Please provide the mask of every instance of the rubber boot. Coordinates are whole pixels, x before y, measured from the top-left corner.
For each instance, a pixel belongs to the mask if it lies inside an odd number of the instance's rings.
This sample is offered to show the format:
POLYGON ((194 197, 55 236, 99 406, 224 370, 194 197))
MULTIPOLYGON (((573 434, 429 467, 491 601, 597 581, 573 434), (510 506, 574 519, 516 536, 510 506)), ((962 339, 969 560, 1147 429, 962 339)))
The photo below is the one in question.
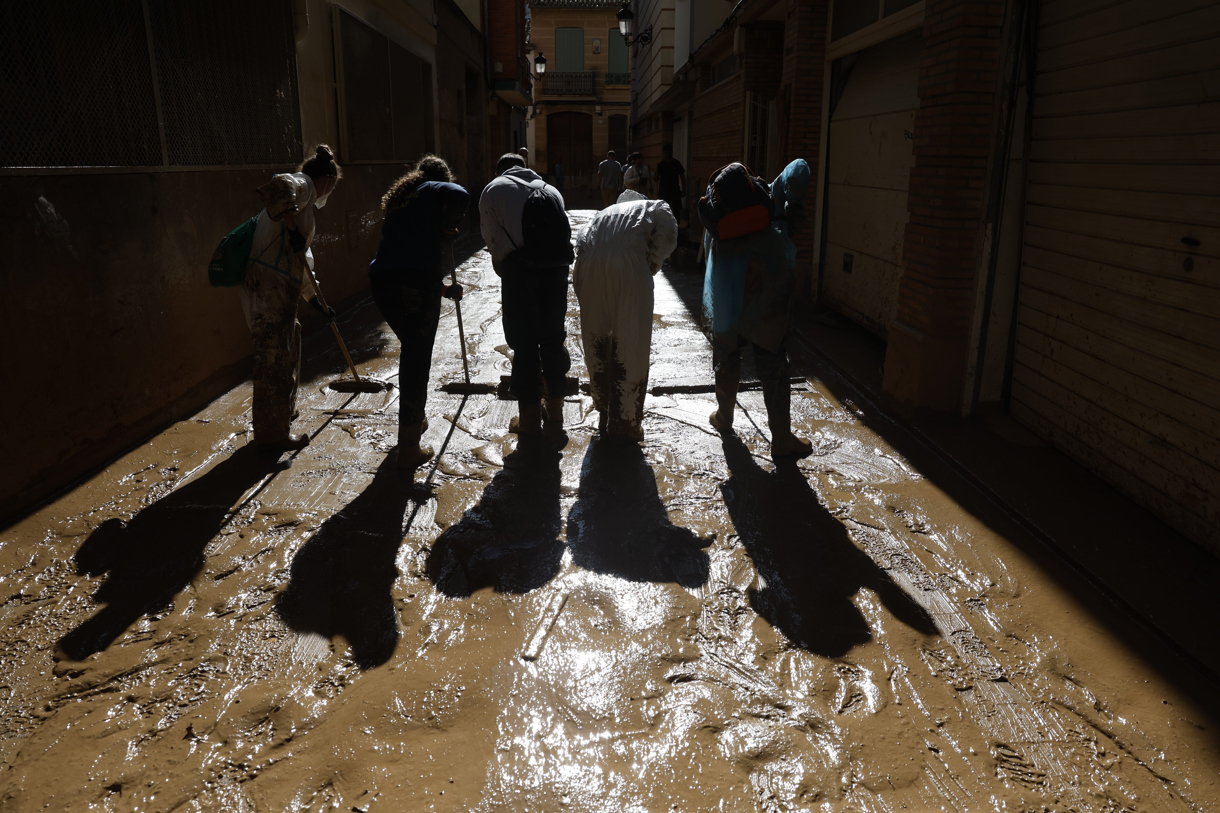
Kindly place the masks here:
POLYGON ((798 437, 792 433, 790 422, 790 390, 789 381, 785 380, 763 382, 763 395, 768 417, 768 421, 772 436, 771 445, 772 458, 793 457, 803 457, 812 453, 812 444, 807 440, 798 437))
POLYGON ((295 451, 303 448, 309 445, 310 441, 310 437, 304 433, 299 435, 291 435, 281 440, 264 443, 256 441, 258 452, 268 454, 279 454, 288 451, 295 451))
POLYGON ((527 405, 519 402, 519 415, 512 418, 509 425, 509 432, 520 436, 537 435, 542 434, 541 419, 541 405, 537 402, 527 405))
POLYGON ((733 357, 724 360, 715 374, 715 390, 718 408, 709 418, 710 424, 722 434, 729 435, 734 434, 733 427, 734 412, 740 377, 741 361, 740 353, 733 357))
POLYGON ((563 423, 563 412, 564 398, 551 398, 549 397, 544 399, 545 413, 545 421, 548 426, 557 429, 562 429, 563 423))
POLYGON ((431 446, 421 444, 420 441, 426 425, 422 423, 408 426, 399 426, 399 439, 396 463, 398 469, 416 469, 430 460, 433 456, 434 452, 431 446))

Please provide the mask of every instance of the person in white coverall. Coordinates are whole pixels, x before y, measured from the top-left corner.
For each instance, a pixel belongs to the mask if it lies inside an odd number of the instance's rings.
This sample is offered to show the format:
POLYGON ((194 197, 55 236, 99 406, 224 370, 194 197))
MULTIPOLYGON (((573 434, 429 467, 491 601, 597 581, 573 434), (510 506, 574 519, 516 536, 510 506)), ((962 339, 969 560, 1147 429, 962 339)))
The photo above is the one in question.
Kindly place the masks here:
POLYGON ((580 306, 583 345, 594 405, 600 414, 599 428, 606 436, 631 441, 643 441, 642 419, 648 376, 653 310, 653 277, 677 245, 678 224, 665 202, 647 200, 641 194, 628 191, 613 205, 599 212, 577 237, 573 284, 580 306))
MULTIPOLYGON (((342 174, 328 146, 321 144, 296 172, 278 174, 256 190, 265 205, 257 221, 245 279, 239 291, 243 309, 252 334, 254 348, 252 417, 254 441, 261 450, 273 453, 301 448, 309 443, 308 435, 291 435, 300 370, 301 327, 297 317, 297 302, 300 297, 322 311, 305 265, 312 269, 315 264, 310 246, 315 235, 315 210, 323 207, 342 174)), ((333 310, 323 316, 334 319, 333 310)))

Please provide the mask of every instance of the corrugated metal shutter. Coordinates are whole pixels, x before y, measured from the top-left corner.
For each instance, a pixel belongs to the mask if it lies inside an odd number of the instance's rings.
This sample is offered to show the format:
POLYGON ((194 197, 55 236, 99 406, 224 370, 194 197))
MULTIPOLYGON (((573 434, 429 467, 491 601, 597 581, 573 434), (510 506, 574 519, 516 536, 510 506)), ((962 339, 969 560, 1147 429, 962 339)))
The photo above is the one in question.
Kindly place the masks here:
POLYGON ((822 274, 822 295, 827 303, 885 338, 896 311, 898 286, 901 278, 904 231, 908 218, 907 199, 910 171, 914 163, 912 132, 919 103, 917 88, 920 56, 924 42, 918 30, 856 54, 842 97, 835 109, 830 123, 826 253, 822 274))
POLYGON ((1011 413, 1190 536, 1220 550, 1220 246, 1220 7, 1211 0, 1141 0, 1104 4, 1087 0, 1055 0, 1041 4, 1019 304, 1010 406, 1011 413))

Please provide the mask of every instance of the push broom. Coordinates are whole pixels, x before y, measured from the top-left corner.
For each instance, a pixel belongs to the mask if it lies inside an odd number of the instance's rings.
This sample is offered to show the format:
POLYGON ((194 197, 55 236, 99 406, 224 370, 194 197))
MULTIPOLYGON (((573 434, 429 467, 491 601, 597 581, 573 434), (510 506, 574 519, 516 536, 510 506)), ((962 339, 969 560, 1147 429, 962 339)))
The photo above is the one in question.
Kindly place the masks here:
MULTIPOLYGON (((370 378, 361 378, 356 369, 351 356, 343 340, 335 320, 332 317, 329 321, 330 326, 352 374, 352 379, 343 378, 332 382, 328 385, 331 390, 339 392, 362 393, 386 392, 392 386, 387 382, 370 378)), ((319 303, 323 311, 329 314, 330 312, 313 272, 302 256, 298 261, 301 262, 309 276, 319 303)))
MULTIPOLYGON (((498 391, 496 385, 471 382, 461 311, 460 300, 454 300, 456 314, 459 333, 460 349, 464 373, 464 382, 453 382, 443 385, 440 389, 444 392, 463 395, 486 394, 494 394, 498 391)), ((451 280, 453 284, 457 284, 456 275, 456 263, 454 258, 452 241, 449 241, 448 247, 451 270, 451 280)))

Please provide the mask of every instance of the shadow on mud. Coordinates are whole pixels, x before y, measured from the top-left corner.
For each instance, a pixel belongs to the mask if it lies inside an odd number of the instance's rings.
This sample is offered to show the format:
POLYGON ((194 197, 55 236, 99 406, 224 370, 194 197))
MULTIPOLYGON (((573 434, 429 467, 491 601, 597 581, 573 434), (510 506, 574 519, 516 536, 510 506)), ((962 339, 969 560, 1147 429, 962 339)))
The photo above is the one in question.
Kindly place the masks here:
POLYGON ((342 636, 351 645, 353 659, 360 669, 370 669, 389 661, 398 643, 398 623, 391 587, 398 577, 396 560, 402 544, 406 512, 413 499, 423 500, 427 496, 414 486, 413 473, 395 469, 393 454, 385 458, 368 487, 342 510, 328 519, 299 551, 292 562, 288 586, 275 608, 287 625, 297 632, 313 632, 331 638, 342 636))
POLYGON ((543 586, 560 572, 564 546, 559 538, 561 528, 560 501, 560 455, 540 448, 515 450, 504 459, 504 468, 493 477, 476 505, 469 509, 460 521, 445 531, 434 543, 426 561, 426 574, 440 592, 451 597, 467 597, 482 588, 491 587, 502 593, 525 593, 543 586))
POLYGON ((142 510, 130 520, 108 519, 92 532, 73 557, 79 575, 97 576, 108 572, 107 580, 95 591, 94 600, 105 605, 96 614, 65 635, 58 644, 61 655, 73 660, 82 660, 109 647, 137 619, 166 611, 176 596, 203 569, 205 549, 225 524, 236 501, 262 478, 281 467, 275 460, 259 455, 253 446, 244 446, 206 472, 142 510))
POLYGON ((872 636, 868 623, 851 598, 862 588, 872 589, 895 618, 926 635, 938 634, 931 617, 910 599, 869 556, 854 545, 841 521, 827 512, 797 465, 793 461, 781 462, 771 473, 762 468, 739 438, 727 438, 722 445, 731 476, 721 487, 730 517, 765 586, 751 592, 751 604, 757 613, 790 639, 811 652, 828 657, 840 657, 872 636))
POLYGON ((583 461, 578 499, 570 511, 567 527, 567 541, 575 564, 588 570, 634 581, 673 582, 687 588, 699 587, 708 581, 711 561, 704 548, 712 542, 671 523, 657 489, 655 475, 642 450, 636 444, 617 444, 596 438, 590 445, 583 461))

